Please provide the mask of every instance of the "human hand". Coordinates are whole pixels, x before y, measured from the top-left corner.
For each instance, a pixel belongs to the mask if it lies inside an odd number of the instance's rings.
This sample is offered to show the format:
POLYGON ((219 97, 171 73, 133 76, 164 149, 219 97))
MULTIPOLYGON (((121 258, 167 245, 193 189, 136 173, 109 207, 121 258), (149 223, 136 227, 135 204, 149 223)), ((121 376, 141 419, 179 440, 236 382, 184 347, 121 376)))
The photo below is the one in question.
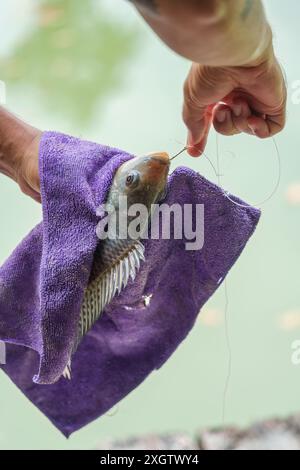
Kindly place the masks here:
POLYGON ((282 130, 285 124, 286 100, 287 93, 283 74, 274 54, 273 48, 270 44, 266 51, 254 63, 235 67, 218 67, 204 66, 194 63, 185 82, 184 91, 184 99, 183 118, 188 130, 188 151, 191 156, 199 156, 204 150, 211 125, 221 134, 229 136, 243 132, 262 138, 270 137, 282 130))

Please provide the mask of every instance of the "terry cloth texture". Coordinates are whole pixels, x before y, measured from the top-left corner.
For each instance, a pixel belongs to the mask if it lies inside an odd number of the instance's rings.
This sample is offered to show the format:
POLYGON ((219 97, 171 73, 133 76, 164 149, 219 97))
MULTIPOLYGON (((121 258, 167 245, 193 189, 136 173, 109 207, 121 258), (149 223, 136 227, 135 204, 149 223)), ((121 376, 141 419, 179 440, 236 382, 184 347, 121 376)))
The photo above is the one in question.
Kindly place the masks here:
POLYGON ((183 167, 178 168, 170 175, 166 204, 204 204, 204 219, 205 235, 203 249, 196 251, 185 250, 186 240, 148 240, 144 241, 146 258, 136 279, 114 299, 81 343, 72 361, 72 381, 60 377, 68 360, 75 339, 83 294, 89 278, 94 252, 98 243, 96 228, 98 222, 97 207, 105 201, 116 169, 132 156, 122 151, 54 132, 45 132, 42 137, 40 148, 40 168, 43 220, 20 244, 0 269, 0 340, 7 342, 6 363, 0 367, 28 398, 67 436, 102 415, 140 384, 151 372, 162 366, 191 330, 201 308, 218 287, 240 254, 255 228, 259 218, 259 211, 251 206, 239 207, 227 199, 221 189, 190 169, 183 167), (145 307, 142 296, 152 295, 149 306, 145 307))

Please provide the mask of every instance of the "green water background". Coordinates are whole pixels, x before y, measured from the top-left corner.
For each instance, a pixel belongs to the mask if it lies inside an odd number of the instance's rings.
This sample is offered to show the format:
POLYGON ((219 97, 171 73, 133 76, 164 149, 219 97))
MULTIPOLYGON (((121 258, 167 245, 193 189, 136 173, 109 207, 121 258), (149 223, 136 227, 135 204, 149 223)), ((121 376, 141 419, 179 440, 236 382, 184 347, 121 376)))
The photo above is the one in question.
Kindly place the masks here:
MULTIPOLYGON (((1 1, 0 14, 0 78, 7 84, 7 107, 41 129, 54 129, 125 149, 136 154, 157 150, 177 151, 185 140, 186 132, 181 119, 182 85, 190 64, 163 46, 129 5, 122 0, 75 1, 61 0, 40 1, 26 0, 1 1)), ((228 323, 232 353, 232 368, 226 404, 226 423, 243 425, 267 416, 283 416, 300 410, 300 367, 291 364, 291 343, 300 338, 299 322, 285 329, 281 326, 287 312, 294 311, 300 316, 299 279, 299 258, 300 205, 289 205, 285 194, 291 184, 300 182, 299 146, 300 138, 300 104, 292 103, 293 85, 300 77, 298 20, 300 13, 300 3, 296 0, 267 0, 266 5, 275 34, 275 47, 286 74, 289 91, 287 128, 276 138, 282 158, 282 176, 279 190, 269 203, 264 206, 260 224, 242 256, 228 277, 228 323)), ((192 434, 204 426, 215 426, 221 424, 223 391, 227 372, 228 354, 225 338, 224 317, 225 296, 223 286, 205 308, 209 321, 199 319, 190 335, 162 369, 154 373, 136 390, 120 403, 114 412, 94 422, 66 440, 16 388, 4 374, 0 373, 0 449, 56 449, 94 448, 100 441, 110 438, 121 438, 148 433, 184 431, 192 434)), ((253 204, 263 199, 271 192, 276 178, 276 156, 272 140, 260 141, 244 135, 232 138, 219 137, 223 186, 253 204)), ((0 175, 0 262, 4 261, 18 243, 41 218, 41 207, 20 193, 16 185, 0 175)), ((215 175, 205 159, 192 159, 182 155, 176 161, 177 165, 189 165, 215 182, 215 175)), ((206 153, 215 161, 215 136, 212 132, 206 153)))

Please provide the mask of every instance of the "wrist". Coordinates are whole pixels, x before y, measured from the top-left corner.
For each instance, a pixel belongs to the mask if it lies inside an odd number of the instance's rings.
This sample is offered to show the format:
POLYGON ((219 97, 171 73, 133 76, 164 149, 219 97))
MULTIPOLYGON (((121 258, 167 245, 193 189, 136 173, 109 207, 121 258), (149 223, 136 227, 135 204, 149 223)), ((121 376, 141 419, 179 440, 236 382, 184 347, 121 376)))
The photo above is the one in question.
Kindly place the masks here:
POLYGON ((17 118, 4 109, 0 107, 0 172, 8 176, 14 180, 17 181, 21 172, 22 172, 25 165, 25 160, 32 142, 38 134, 38 131, 17 118))
POLYGON ((0 143, 0 172, 8 176, 16 181, 18 172, 21 165, 22 161, 21 151, 19 151, 19 142, 21 142, 13 129, 9 130, 5 136, 1 136, 0 143))
POLYGON ((275 55, 273 46, 272 33, 269 27, 269 31, 264 40, 263 47, 262 46, 247 60, 239 64, 221 68, 228 70, 229 75, 239 82, 239 77, 242 76, 244 80, 246 76, 249 83, 257 80, 257 78, 264 74, 273 67, 277 62, 275 55))
POLYGON ((273 59, 274 58, 273 39, 272 31, 269 25, 266 23, 264 34, 263 32, 262 38, 258 46, 254 50, 243 66, 246 67, 256 67, 273 59))
POLYGON ((22 188, 21 180, 25 180, 27 184, 33 190, 38 194, 40 190, 39 167, 39 148, 41 136, 42 135, 41 131, 34 129, 34 133, 27 142, 26 147, 24 147, 17 171, 17 181, 22 188))

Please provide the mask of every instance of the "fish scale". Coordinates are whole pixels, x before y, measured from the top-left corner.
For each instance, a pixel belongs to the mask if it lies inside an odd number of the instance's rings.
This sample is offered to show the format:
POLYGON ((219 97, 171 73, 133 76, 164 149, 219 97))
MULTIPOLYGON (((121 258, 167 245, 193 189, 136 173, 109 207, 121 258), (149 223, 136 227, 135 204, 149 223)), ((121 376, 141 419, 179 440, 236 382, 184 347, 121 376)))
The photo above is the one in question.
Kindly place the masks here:
MULTIPOLYGON (((63 373, 64 378, 71 379, 71 358, 75 354, 82 339, 98 320, 107 306, 127 285, 129 281, 133 282, 145 258, 144 254, 145 250, 144 246, 140 239, 111 237, 108 230, 108 237, 104 240, 100 240, 95 252, 88 284, 84 292, 78 325, 78 330, 70 358, 63 373)), ((115 210, 118 215, 119 208, 117 196, 126 194, 128 201, 128 207, 135 203, 142 203, 147 206, 148 212, 151 216, 152 204, 156 204, 159 200, 161 195, 165 193, 169 166, 169 157, 164 154, 154 154, 149 156, 137 157, 122 165, 117 171, 107 201, 115 210), (127 186, 129 177, 134 181, 135 177, 138 181, 138 185, 127 186)), ((127 215, 127 228, 131 219, 127 215)))

